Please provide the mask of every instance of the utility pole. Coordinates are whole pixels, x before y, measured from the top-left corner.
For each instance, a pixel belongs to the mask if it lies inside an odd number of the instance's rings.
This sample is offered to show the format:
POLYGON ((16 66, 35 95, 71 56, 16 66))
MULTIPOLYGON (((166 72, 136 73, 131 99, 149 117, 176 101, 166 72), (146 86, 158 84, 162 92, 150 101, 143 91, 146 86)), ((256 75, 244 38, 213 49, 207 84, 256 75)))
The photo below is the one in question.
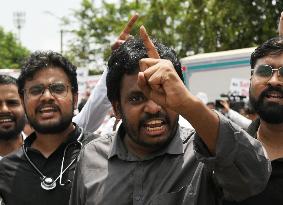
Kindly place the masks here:
MULTIPOLYGON (((63 39, 64 35, 64 31, 61 27, 60 32, 60 53, 63 54, 64 43, 63 39)), ((62 17, 59 17, 53 13, 49 11, 44 11, 44 13, 54 17, 57 19, 62 22, 62 17)))
POLYGON ((21 44, 21 30, 23 26, 25 23, 25 12, 22 12, 18 11, 13 13, 13 18, 14 24, 18 30, 18 39, 21 44))

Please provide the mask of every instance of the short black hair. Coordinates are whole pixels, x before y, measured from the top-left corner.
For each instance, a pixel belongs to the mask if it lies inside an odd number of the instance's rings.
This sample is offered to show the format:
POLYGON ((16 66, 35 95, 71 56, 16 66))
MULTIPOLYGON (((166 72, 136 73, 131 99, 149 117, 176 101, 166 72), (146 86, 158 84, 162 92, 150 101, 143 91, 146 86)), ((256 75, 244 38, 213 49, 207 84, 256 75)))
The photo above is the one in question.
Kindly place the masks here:
POLYGON ((2 74, 1 76, 0 74, 0 85, 7 85, 12 84, 17 86, 17 79, 11 76, 2 74))
MULTIPOLYGON (((139 61, 143 58, 148 58, 147 51, 142 40, 138 36, 127 41, 123 44, 117 50, 113 51, 108 62, 108 73, 106 78, 107 94, 108 99, 112 103, 120 100, 120 93, 121 83, 122 79, 125 74, 130 75, 137 74, 139 71, 139 61)), ((161 59, 167 59, 171 61, 174 67, 180 78, 184 81, 182 74, 181 64, 174 50, 170 48, 155 40, 152 40, 159 54, 161 59)))
POLYGON ((254 69, 256 63, 258 59, 260 59, 266 56, 273 55, 279 55, 283 53, 283 37, 276 37, 268 40, 261 45, 257 47, 253 53, 252 52, 250 61, 251 69, 254 69))
POLYGON ((17 81, 19 93, 22 97, 23 95, 23 91, 25 84, 27 80, 31 80, 38 71, 47 68, 53 68, 57 67, 62 69, 66 74, 67 75, 72 87, 72 92, 74 93, 78 93, 78 86, 76 69, 77 69, 68 59, 64 57, 59 53, 51 51, 35 51, 35 52, 31 54, 24 64, 21 69, 21 72, 19 76, 17 81))

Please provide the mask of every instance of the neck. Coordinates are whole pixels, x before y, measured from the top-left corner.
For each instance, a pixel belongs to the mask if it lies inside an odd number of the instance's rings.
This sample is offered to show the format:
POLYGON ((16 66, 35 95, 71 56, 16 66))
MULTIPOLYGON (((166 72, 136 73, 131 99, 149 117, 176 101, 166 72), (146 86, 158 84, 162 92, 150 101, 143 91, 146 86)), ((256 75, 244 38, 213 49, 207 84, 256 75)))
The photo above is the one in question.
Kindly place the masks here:
POLYGON ((271 160, 272 160, 283 157, 283 123, 279 124, 273 124, 267 123, 261 120, 260 126, 257 133, 259 141, 261 141, 264 147, 265 148, 270 159, 271 160))
POLYGON ((37 136, 35 140, 32 144, 31 147, 41 152, 41 154, 47 158, 64 142, 66 141, 69 135, 75 128, 75 126, 71 123, 69 127, 65 130, 59 133, 45 134, 39 133, 36 131, 35 130, 36 136, 37 136))
POLYGON ((23 143, 23 139, 21 134, 20 133, 17 137, 11 140, 0 140, 0 156, 5 156, 10 153, 18 149, 23 143))

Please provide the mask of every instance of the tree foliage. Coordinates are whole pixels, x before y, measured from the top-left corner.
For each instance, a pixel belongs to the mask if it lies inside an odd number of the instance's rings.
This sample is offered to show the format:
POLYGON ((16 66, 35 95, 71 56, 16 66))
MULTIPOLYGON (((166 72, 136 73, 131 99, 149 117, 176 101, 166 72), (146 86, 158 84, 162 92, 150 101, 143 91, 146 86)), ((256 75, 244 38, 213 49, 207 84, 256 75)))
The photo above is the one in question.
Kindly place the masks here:
POLYGON ((255 46, 277 35, 277 26, 280 13, 283 9, 283 1, 281 0, 219 0, 120 0, 119 3, 109 3, 106 1, 102 1, 102 5, 99 9, 94 1, 86 0, 82 0, 81 7, 75 11, 74 18, 79 27, 73 30, 75 35, 69 46, 68 55, 72 57, 79 65, 84 65, 95 61, 97 56, 101 56, 106 60, 110 53, 110 44, 114 41, 129 18, 134 12, 138 12, 140 16, 134 31, 132 33, 137 34, 138 27, 143 23, 151 35, 168 45, 173 46, 181 58, 190 53, 196 53, 220 51, 255 46))
POLYGON ((27 49, 20 45, 20 43, 18 42, 13 34, 9 32, 5 32, 0 26, 0 69, 7 68, 11 68, 15 69, 20 68, 20 66, 24 59, 29 55, 29 51, 27 49))

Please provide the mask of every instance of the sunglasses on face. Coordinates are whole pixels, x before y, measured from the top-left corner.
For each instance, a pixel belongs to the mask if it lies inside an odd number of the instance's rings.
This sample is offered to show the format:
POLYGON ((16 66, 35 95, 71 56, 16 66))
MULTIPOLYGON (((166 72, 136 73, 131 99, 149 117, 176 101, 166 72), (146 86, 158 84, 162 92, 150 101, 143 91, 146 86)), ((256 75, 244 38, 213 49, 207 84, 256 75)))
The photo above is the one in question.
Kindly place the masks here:
POLYGON ((274 72, 277 71, 278 73, 278 79, 281 81, 283 81, 283 67, 278 67, 280 68, 276 69, 270 65, 260 65, 253 69, 252 70, 252 75, 253 75, 259 80, 264 81, 268 81, 272 77, 274 72))
POLYGON ((26 89, 24 90, 28 97, 31 98, 38 98, 43 95, 46 89, 48 89, 51 95, 56 98, 64 98, 67 96, 68 90, 68 86, 62 83, 53 83, 46 86, 45 86, 42 84, 40 84, 32 86, 28 89, 26 89))

